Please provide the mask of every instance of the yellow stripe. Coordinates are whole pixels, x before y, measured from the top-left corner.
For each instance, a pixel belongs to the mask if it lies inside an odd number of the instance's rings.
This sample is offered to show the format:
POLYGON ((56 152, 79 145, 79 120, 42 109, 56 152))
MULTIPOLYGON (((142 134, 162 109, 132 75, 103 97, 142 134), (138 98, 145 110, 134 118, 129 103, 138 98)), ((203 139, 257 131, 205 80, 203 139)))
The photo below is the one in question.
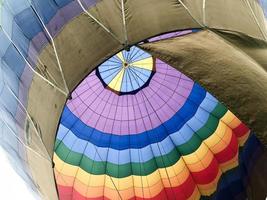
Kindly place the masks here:
POLYGON ((213 135, 212 135, 203 142, 209 147, 209 149, 214 153, 212 154, 216 154, 220 152, 226 148, 229 144, 231 140, 233 134, 232 129, 231 129, 225 124, 221 121, 220 121, 216 130, 213 135))
POLYGON ((179 159, 176 164, 167 168, 161 168, 146 176, 130 176, 122 178, 111 178, 106 175, 95 175, 88 173, 82 169, 76 166, 73 166, 63 162, 55 153, 54 157, 55 167, 57 171, 64 175, 69 176, 74 176, 83 183, 87 185, 90 180, 94 180, 90 186, 97 187, 105 185, 110 188, 114 187, 113 183, 115 183, 116 187, 122 190, 126 189, 133 186, 138 187, 150 187, 159 181, 166 179, 168 185, 169 180, 175 177, 175 179, 173 179, 172 186, 176 186, 180 184, 181 181, 185 181, 189 173, 188 169, 192 172, 196 172, 201 171, 208 167, 211 161, 212 161, 213 155, 206 145, 203 142, 200 147, 193 153, 186 156, 182 156, 183 159, 179 159), (177 177, 182 178, 178 182, 177 177))
POLYGON ((207 168, 211 162, 214 156, 213 155, 206 145, 207 144, 202 143, 198 149, 194 152, 188 155, 182 157, 186 164, 186 165, 191 172, 198 172, 203 170, 207 168))
POLYGON ((184 156, 182 156, 185 161, 187 165, 193 164, 199 162, 199 160, 203 158, 207 153, 209 150, 207 146, 206 146, 203 142, 198 149, 194 152, 188 155, 184 156))
MULTIPOLYGON (((124 199, 129 199, 135 196, 140 197, 149 198, 153 197, 157 195, 161 192, 163 188, 167 187, 163 185, 161 181, 159 181, 152 186, 148 188, 142 187, 136 187, 136 185, 135 185, 124 190, 120 190, 120 189, 114 187, 110 188, 105 185, 104 186, 94 187, 90 185, 90 182, 88 182, 89 186, 76 179, 74 182, 74 178, 71 179, 73 179, 72 183, 74 184, 67 186, 71 187, 73 186, 79 193, 86 197, 90 198, 99 197, 103 195, 103 190, 104 188, 104 193, 106 197, 114 199, 118 194, 118 190, 120 194, 120 196, 124 199)), ((208 184, 200 185, 196 185, 195 190, 189 199, 196 199, 191 197, 196 197, 200 196, 200 194, 209 196, 210 195, 216 190, 218 182, 221 176, 222 172, 221 173, 220 169, 216 177, 213 181, 208 184), (200 193, 195 191, 197 187, 199 192, 200 190, 200 193)), ((57 184, 60 185, 66 186, 64 182, 61 182, 57 180, 57 184)), ((58 173, 55 169, 55 174, 57 178, 59 173, 59 171, 58 173)), ((171 186, 174 187, 178 187, 176 186, 171 186)))
POLYGON ((150 58, 143 59, 132 63, 130 63, 130 66, 138 67, 139 68, 148 70, 152 71, 153 67, 153 61, 152 57, 148 57, 150 58))
POLYGON ((214 156, 210 150, 209 149, 206 153, 206 155, 202 158, 198 157, 198 162, 197 162, 190 164, 186 164, 188 168, 191 172, 197 172, 205 170, 211 163, 214 157, 214 156))
POLYGON ((60 172, 63 176, 74 176, 83 183, 87 185, 90 180, 94 180, 90 186, 97 187, 105 185, 105 186, 110 188, 114 188, 113 181, 119 190, 123 190, 133 186, 138 187, 149 187, 153 185, 162 179, 168 180, 173 177, 180 176, 185 178, 189 172, 186 167, 182 159, 179 160, 174 166, 166 168, 162 168, 157 170, 151 174, 147 176, 131 176, 123 178, 111 178, 106 175, 95 175, 88 173, 82 169, 76 166, 73 166, 63 162, 55 153, 54 158, 55 166, 56 170, 60 172))
MULTIPOLYGON (((112 188, 106 187, 106 185, 97 187, 90 186, 90 182, 88 182, 89 186, 77 180, 74 181, 74 177, 72 183, 74 184, 72 185, 67 185, 70 187, 74 186, 75 190, 84 196, 88 198, 101 197, 104 193, 106 197, 114 199, 118 194, 118 190, 120 194, 120 196, 124 199, 129 199, 135 196, 139 197, 150 198, 155 196, 159 194, 165 186, 163 185, 161 181, 159 181, 152 186, 148 188, 142 187, 136 187, 136 185, 135 185, 124 190, 120 190, 120 189, 114 187, 112 188)), ((200 197, 200 194, 208 196, 212 194, 216 191, 217 185, 222 174, 222 171, 219 170, 217 175, 215 179, 211 182, 207 184, 201 185, 195 185, 197 186, 189 199, 199 199, 195 197, 200 197), (197 188, 197 193, 196 191, 197 188)), ((57 184, 60 185, 66 186, 64 182, 61 182, 57 180, 57 184)), ((57 178, 59 173, 59 171, 58 173, 55 169, 55 174, 57 178)), ((230 169, 236 166, 232 166, 228 168, 230 169)), ((175 187, 177 186, 173 186, 171 187, 175 187)))
MULTIPOLYGON (((228 111, 227 112, 226 114, 225 114, 221 120, 228 126, 232 129, 236 128, 237 127, 242 123, 232 112, 228 111)), ((244 146, 245 142, 246 142, 248 137, 249 137, 250 131, 247 132, 249 133, 247 133, 241 137, 237 138, 238 140, 239 146, 244 146)))
MULTIPOLYGON (((77 179, 74 183, 74 178, 72 178, 72 185, 67 185, 67 187, 71 187, 73 186, 77 192, 78 192, 85 197, 90 198, 102 197, 104 194, 106 198, 114 199, 119 199, 118 192, 114 187, 113 189, 106 187, 91 187, 87 185, 85 185, 77 179)), ((161 181, 160 181, 156 183, 156 184, 149 188, 136 187, 134 186, 129 188, 125 190, 119 190, 119 192, 120 196, 124 199, 130 199, 136 196, 137 197, 146 198, 150 198, 154 197, 160 193, 166 186, 163 185, 161 181)), ((192 194, 189 198, 189 200, 194 200, 199 199, 200 195, 200 194, 196 185, 192 194)), ((66 186, 64 182, 59 182, 61 181, 57 180, 57 184, 61 186, 66 186)), ((55 176, 59 178, 59 172, 55 171, 55 176)))
POLYGON ((125 70, 123 67, 121 70, 115 77, 108 85, 109 87, 117 91, 120 91, 123 77, 125 70))
MULTIPOLYGON (((109 176, 105 175, 105 179, 103 181, 104 184, 99 186, 95 186, 92 182, 94 182, 97 180, 93 179, 88 180, 88 182, 84 183, 83 181, 76 177, 69 177, 57 171, 57 169, 54 169, 57 182, 58 185, 61 185, 69 187, 76 186, 77 189, 81 190, 81 189, 86 187, 91 188, 95 188, 95 189, 104 187, 111 190, 118 190, 121 192, 127 191, 132 189, 133 188, 138 191, 139 189, 139 195, 137 196, 141 196, 143 195, 140 193, 140 189, 141 191, 145 190, 149 191, 154 190, 159 191, 164 188, 177 187, 184 183, 187 179, 189 176, 189 172, 186 176, 183 181, 175 185, 173 181, 177 182, 177 180, 181 178, 179 174, 179 176, 168 179, 164 179, 154 182, 156 183, 150 186, 151 187, 146 187, 141 185, 141 187, 136 184, 134 178, 132 181, 133 184, 128 185, 124 185, 127 187, 121 188, 123 187, 118 187, 116 180, 111 180, 115 183, 111 185, 110 184, 111 179, 109 176), (171 186, 170 184, 169 182, 171 182, 171 186), (78 183, 80 184, 75 184, 78 183)), ((146 178, 142 177, 144 185, 147 181, 146 178)), ((91 195, 96 196, 96 193, 91 195)), ((133 176, 129 177, 133 179, 133 176)))
POLYGON ((123 56, 122 52, 120 52, 115 55, 123 62, 125 62, 124 56, 123 56))
POLYGON ((231 128, 233 129, 237 127, 239 124, 240 126, 241 121, 230 111, 228 110, 224 116, 223 116, 221 120, 231 128))
POLYGON ((215 131, 210 137, 205 140, 204 139, 205 144, 211 148, 217 145, 225 135, 226 129, 227 129, 227 125, 221 121, 219 121, 219 123, 215 131))

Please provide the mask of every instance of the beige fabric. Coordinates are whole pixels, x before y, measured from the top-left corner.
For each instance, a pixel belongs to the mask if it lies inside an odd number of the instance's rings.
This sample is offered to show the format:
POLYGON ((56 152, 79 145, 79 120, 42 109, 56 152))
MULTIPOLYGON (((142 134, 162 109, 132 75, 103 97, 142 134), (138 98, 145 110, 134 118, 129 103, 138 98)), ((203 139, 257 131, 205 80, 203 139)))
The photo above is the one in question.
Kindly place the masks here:
POLYGON ((119 40, 121 43, 125 43, 125 36, 123 22, 123 18, 121 6, 121 0, 112 0, 108 1, 99 1, 99 3, 94 7, 89 10, 90 14, 91 14, 97 19, 115 35, 116 35, 119 40))
POLYGON ((205 10, 204 5, 205 7, 205 1, 207 0, 192 1, 194 0, 182 0, 183 3, 188 10, 188 11, 196 21, 197 23, 201 24, 202 27, 205 26, 205 16, 204 14, 205 10))
POLYGON ((30 169, 35 183, 40 191, 43 199, 48 200, 52 200, 57 199, 57 195, 56 188, 53 175, 52 163, 52 159, 54 146, 55 134, 57 130, 57 126, 59 121, 59 117, 62 111, 65 101, 66 97, 51 86, 47 84, 44 80, 37 76, 34 75, 28 98, 28 111, 35 126, 34 128, 31 122, 27 121, 28 127, 29 125, 28 132, 29 137, 28 140, 29 145, 35 152, 29 150, 27 151, 28 163, 30 169), (35 127, 37 129, 39 134, 36 133, 35 127))
POLYGON ((133 44, 140 41, 158 34, 172 31, 181 29, 196 28, 201 26, 196 23, 180 3, 176 0, 159 1, 157 0, 131 0, 126 2, 126 11, 127 9, 126 19, 127 31, 130 43, 133 44))
POLYGON ((62 111, 65 101, 66 97, 51 86, 49 85, 40 78, 38 76, 34 76, 32 84, 29 93, 28 100, 28 104, 31 105, 28 109, 30 115, 36 125, 35 125, 38 129, 40 135, 48 153, 51 158, 53 155, 54 142, 55 138, 55 132, 57 131, 57 126, 59 121, 59 117, 62 111), (46 134, 48 133, 54 133, 54 134, 46 134))
POLYGON ((216 33, 226 41, 230 45, 232 45, 239 49, 241 51, 242 51, 255 61, 262 67, 267 71, 267 43, 263 41, 255 39, 253 39, 242 34, 231 33, 226 31, 216 31, 216 33))
POLYGON ((55 184, 53 171, 51 162, 47 160, 42 158, 31 151, 27 151, 29 168, 31 171, 32 176, 35 181, 35 183, 40 193, 40 197, 45 200, 58 200, 56 186, 55 184))
POLYGON ((256 22, 259 26, 258 28, 260 29, 262 33, 265 37, 265 40, 267 40, 267 28, 266 23, 267 21, 264 15, 264 13, 261 6, 260 7, 259 1, 251 0, 247 0, 249 3, 249 7, 254 15, 254 20, 256 20, 256 22))
POLYGON ((193 0, 182 0, 196 21, 200 23, 202 26, 206 26, 210 28, 235 31, 236 32, 245 33, 246 35, 260 39, 267 40, 267 31, 265 23, 264 14, 257 0, 223 0, 225 1, 217 0, 201 0, 197 1, 193 0))
MULTIPOLYGON (((263 28, 263 24, 260 24, 263 32, 265 30, 265 32, 262 33, 259 26, 257 24, 248 4, 247 5, 247 0, 227 0, 223 1, 219 0, 206 0, 205 10, 206 24, 207 27, 226 30, 230 30, 238 32, 244 33, 250 36, 261 39, 266 39, 266 28, 263 28)), ((253 10, 256 16, 259 21, 263 21, 264 19, 262 15, 262 10, 261 15, 258 8, 255 3, 253 7, 256 10, 253 10)), ((257 2, 252 0, 250 1, 257 2)))
POLYGON ((25 151, 27 162, 28 167, 31 175, 42 199, 49 200, 57 199, 57 195, 56 186, 54 180, 51 157, 47 152, 44 145, 43 146, 43 141, 39 134, 38 135, 36 131, 29 119, 28 119, 26 125, 27 123, 27 128, 25 128, 27 137, 27 146, 25 149, 25 151))
MULTIPOLYGON (((90 19, 86 14, 82 14, 74 20, 68 24, 60 34, 55 38, 55 43, 60 61, 63 69, 63 73, 67 83, 69 89, 72 90, 94 67, 102 62, 110 56, 117 52, 122 46, 110 35, 106 32, 97 24, 90 19)), ((47 53, 45 52, 53 52, 52 46, 48 45, 41 53, 40 57, 43 62, 49 69, 58 67, 55 57, 50 56, 50 60, 46 61, 47 53), (51 64, 51 59, 54 59, 53 63, 51 64)))
POLYGON ((57 62, 54 50, 50 45, 49 48, 45 48, 42 50, 42 54, 39 56, 37 61, 35 70, 45 78, 51 82, 53 84, 62 90, 65 91, 65 89, 62 75, 60 71, 58 62, 57 62))

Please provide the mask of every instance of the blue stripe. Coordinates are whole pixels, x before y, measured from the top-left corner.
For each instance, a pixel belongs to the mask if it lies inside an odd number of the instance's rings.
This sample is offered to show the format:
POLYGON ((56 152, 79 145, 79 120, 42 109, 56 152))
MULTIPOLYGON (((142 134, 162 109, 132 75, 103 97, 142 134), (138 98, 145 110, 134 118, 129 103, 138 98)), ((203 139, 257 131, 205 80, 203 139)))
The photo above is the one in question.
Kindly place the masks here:
POLYGON ((211 111, 217 106, 217 101, 211 101, 207 98, 205 98, 198 109, 194 117, 193 117, 178 131, 169 135, 171 136, 166 138, 159 143, 152 144, 141 149, 128 149, 119 151, 111 148, 98 147, 84 140, 78 138, 68 129, 61 124, 58 131, 57 139, 62 141, 71 151, 83 154, 89 158, 93 160, 100 161, 106 160, 111 163, 118 164, 124 164, 131 162, 140 162, 140 159, 138 155, 142 152, 142 162, 146 162, 154 157, 156 157, 170 153, 176 146, 183 144, 190 140, 195 132, 204 126, 210 116, 208 109, 213 108, 211 111), (209 103, 209 107, 202 107, 209 103), (109 155, 115 155, 106 157, 109 150, 109 155), (119 154, 120 156, 119 163, 117 159, 119 154), (161 150, 158 149, 161 148, 161 150))
POLYGON ((142 148, 150 144, 159 142, 166 138, 169 134, 177 131, 190 119, 194 116, 197 111, 199 106, 204 99, 206 95, 206 91, 201 87, 195 83, 191 92, 187 100, 180 110, 170 119, 155 129, 150 130, 139 134, 133 135, 123 135, 123 136, 111 134, 104 133, 100 131, 86 125, 78 118, 66 107, 65 108, 62 114, 61 122, 65 127, 69 129, 79 138, 90 142, 100 147, 109 147, 114 149, 121 150, 129 148, 142 148), (129 145, 129 140, 131 142, 129 145))

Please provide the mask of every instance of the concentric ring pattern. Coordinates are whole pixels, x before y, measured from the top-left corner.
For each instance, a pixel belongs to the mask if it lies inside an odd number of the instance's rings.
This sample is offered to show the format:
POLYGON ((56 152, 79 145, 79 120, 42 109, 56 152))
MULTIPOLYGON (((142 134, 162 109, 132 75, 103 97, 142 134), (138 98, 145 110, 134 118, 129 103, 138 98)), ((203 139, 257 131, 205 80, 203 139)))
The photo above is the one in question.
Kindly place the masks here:
POLYGON ((56 181, 61 199, 198 199, 202 196, 210 196, 215 192, 222 174, 238 166, 239 147, 244 145, 250 133, 249 129, 231 112, 203 88, 184 75, 165 63, 134 47, 128 52, 123 51, 108 60, 90 74, 78 87, 73 93, 63 112, 56 140, 54 157, 56 181), (126 61, 131 67, 131 63, 126 59, 128 54, 133 54, 134 50, 139 52, 135 59, 144 60, 150 65, 135 64, 133 66, 146 66, 147 75, 143 77, 143 83, 148 83, 145 88, 141 83, 130 87, 124 86, 130 83, 123 78, 117 79, 119 86, 111 83, 119 73, 130 74, 123 65, 126 61), (118 62, 117 70, 111 78, 107 78, 105 71, 114 61, 118 62))

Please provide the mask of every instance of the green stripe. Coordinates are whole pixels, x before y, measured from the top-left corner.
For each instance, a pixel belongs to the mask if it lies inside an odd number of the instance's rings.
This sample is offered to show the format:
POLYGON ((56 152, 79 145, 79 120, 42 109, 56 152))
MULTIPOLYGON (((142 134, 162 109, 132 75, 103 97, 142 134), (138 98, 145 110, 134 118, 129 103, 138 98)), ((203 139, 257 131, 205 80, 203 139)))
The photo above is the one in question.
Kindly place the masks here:
POLYGON ((169 153, 152 159, 146 162, 142 163, 128 163, 120 165, 107 162, 99 162, 92 160, 85 156, 79 153, 73 152, 62 142, 60 140, 56 140, 56 145, 60 144, 56 150, 56 153, 59 158, 70 165, 79 166, 85 171, 91 174, 99 175, 104 174, 117 178, 121 178, 126 177, 131 175, 144 176, 148 175, 152 173, 159 168, 164 168, 169 167, 173 165, 180 159, 180 155, 187 155, 192 153, 198 149, 202 141, 206 139, 213 134, 216 129, 220 120, 216 117, 222 118, 227 111, 227 110, 222 104, 218 103, 218 104, 210 115, 205 125, 194 134, 190 140, 184 144, 180 145, 175 148, 169 153))
POLYGON ((60 145, 61 141, 61 140, 56 139, 54 147, 54 152, 56 148, 60 145))

